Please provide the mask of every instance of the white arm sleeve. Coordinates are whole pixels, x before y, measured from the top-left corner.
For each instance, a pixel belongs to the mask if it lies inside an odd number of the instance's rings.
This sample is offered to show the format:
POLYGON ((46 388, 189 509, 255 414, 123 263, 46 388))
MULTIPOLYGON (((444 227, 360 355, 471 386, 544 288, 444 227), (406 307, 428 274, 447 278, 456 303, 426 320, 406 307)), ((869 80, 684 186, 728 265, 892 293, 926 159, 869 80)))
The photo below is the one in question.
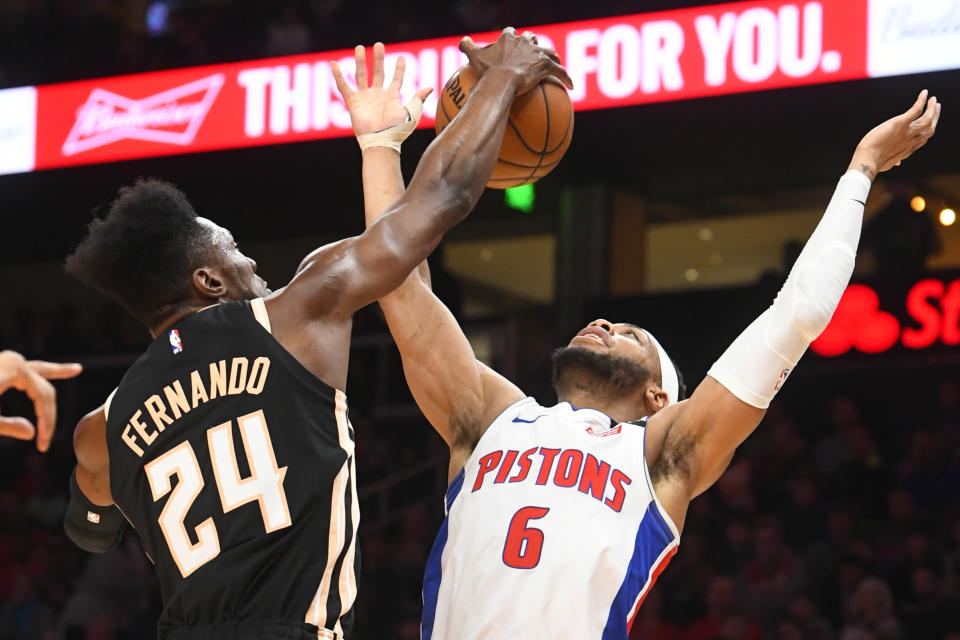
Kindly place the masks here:
POLYGON ((858 171, 850 170, 842 177, 820 222, 805 246, 772 305, 739 336, 707 372, 741 401, 756 407, 765 409, 809 345, 827 326, 851 277, 861 229, 864 206, 871 184, 870 178, 858 171))

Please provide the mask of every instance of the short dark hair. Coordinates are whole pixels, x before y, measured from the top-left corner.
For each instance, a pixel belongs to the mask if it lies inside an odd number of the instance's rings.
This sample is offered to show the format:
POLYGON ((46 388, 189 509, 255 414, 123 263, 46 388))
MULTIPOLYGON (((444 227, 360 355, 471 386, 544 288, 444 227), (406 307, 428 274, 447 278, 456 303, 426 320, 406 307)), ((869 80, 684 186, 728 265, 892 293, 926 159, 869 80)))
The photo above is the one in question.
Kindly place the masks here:
POLYGON ((190 274, 202 263, 210 231, 198 222, 196 212, 183 193, 171 184, 157 179, 140 179, 135 184, 121 187, 116 198, 110 205, 105 216, 96 218, 88 225, 86 235, 66 261, 67 273, 115 300, 136 317, 149 326, 156 321, 160 311, 186 303, 191 294, 190 274))

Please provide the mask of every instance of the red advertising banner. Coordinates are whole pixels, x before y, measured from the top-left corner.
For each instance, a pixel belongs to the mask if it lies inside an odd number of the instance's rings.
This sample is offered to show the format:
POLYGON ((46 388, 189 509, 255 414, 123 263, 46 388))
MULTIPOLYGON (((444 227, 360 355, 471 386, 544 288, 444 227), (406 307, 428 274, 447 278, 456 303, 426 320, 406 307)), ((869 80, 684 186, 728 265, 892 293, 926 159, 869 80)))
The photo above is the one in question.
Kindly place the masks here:
MULTIPOLYGON (((924 31, 922 26, 951 18, 947 0, 762 0, 533 27, 541 42, 557 49, 576 85, 570 94, 576 110, 598 109, 920 71, 926 59, 938 59, 938 69, 960 64, 960 29, 924 31), (949 58, 916 54, 923 48, 935 46, 949 58)), ((0 91, 0 173, 350 135, 350 121, 329 70, 334 59, 350 74, 353 66, 352 50, 340 50, 306 55, 191 68, 0 91)), ((466 59, 457 48, 459 36, 388 45, 387 74, 401 55, 407 59, 406 95, 425 87, 439 88, 466 59)), ((421 127, 432 127, 437 93, 427 101, 421 127)), ((477 42, 492 41, 497 33, 474 35, 477 42)))
POLYGON ((949 282, 934 277, 916 282, 908 291, 904 299, 903 313, 898 316, 881 308, 880 299, 876 291, 866 284, 850 284, 845 291, 830 323, 825 330, 811 345, 812 351, 824 357, 835 357, 851 352, 872 354, 885 352, 898 345, 914 350, 925 349, 938 344, 953 346, 960 344, 960 279, 949 282))

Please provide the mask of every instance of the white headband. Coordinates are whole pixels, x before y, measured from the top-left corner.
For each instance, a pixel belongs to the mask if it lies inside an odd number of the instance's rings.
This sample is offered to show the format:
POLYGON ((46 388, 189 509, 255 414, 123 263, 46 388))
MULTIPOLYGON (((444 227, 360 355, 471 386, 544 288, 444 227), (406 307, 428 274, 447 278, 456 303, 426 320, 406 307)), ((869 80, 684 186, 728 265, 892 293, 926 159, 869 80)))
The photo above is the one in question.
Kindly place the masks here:
POLYGON ((657 351, 661 370, 661 387, 667 394, 668 398, 667 407, 678 401, 679 389, 679 379, 676 369, 664 348, 651 332, 643 329, 643 331, 654 345, 657 351))

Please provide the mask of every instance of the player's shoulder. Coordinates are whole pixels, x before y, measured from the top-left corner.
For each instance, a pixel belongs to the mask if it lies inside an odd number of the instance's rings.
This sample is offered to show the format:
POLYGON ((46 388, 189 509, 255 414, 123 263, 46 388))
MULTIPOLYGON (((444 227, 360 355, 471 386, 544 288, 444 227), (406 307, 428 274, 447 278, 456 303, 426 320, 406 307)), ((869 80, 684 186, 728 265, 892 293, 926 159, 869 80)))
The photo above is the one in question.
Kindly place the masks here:
POLYGON ((578 431, 583 430, 592 435, 618 433, 623 425, 643 429, 646 425, 646 418, 628 422, 619 422, 600 410, 589 407, 578 407, 568 402, 561 402, 549 406, 541 404, 533 398, 526 397, 507 408, 497 419, 498 423, 515 423, 531 425, 567 425, 578 431))
POLYGON ((153 387, 158 375, 166 375, 165 366, 172 363, 189 364, 202 359, 213 350, 218 350, 224 342, 234 345, 249 345, 261 332, 260 325, 269 331, 269 320, 264 310, 262 299, 218 303, 198 310, 162 330, 146 347, 143 353, 129 366, 109 399, 119 406, 123 404, 131 390, 135 391, 144 386, 153 387), (237 331, 245 337, 238 341, 237 331))
POLYGON ((537 399, 531 396, 525 396, 518 399, 504 408, 493 421, 501 421, 507 419, 511 421, 521 421, 515 418, 522 416, 527 416, 532 413, 542 413, 550 410, 551 407, 540 404, 537 399))
POLYGON ((106 426, 107 418, 103 405, 81 418, 74 429, 73 440, 74 448, 79 464, 89 470, 97 470, 107 463, 106 433, 106 426))
POLYGON ((235 340, 234 332, 239 331, 246 333, 260 333, 259 325, 270 331, 269 318, 266 312, 262 298, 219 303, 202 308, 183 318, 161 331, 148 347, 136 365, 155 358, 169 358, 171 354, 177 356, 188 350, 203 350, 206 346, 225 340, 235 340))

